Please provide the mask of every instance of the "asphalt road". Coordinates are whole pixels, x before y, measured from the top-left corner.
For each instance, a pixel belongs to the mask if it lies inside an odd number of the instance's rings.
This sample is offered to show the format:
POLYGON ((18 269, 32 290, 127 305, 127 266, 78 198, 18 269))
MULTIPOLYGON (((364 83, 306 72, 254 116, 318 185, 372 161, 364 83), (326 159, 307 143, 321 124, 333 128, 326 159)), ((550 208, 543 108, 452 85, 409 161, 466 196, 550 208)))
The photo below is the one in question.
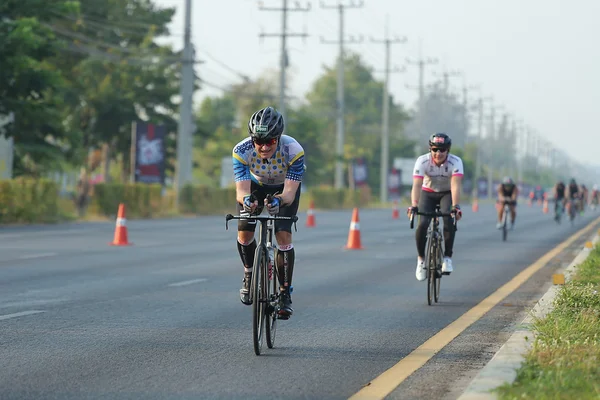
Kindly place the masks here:
MULTIPOLYGON (((466 210, 455 241, 454 274, 443 278, 440 304, 427 306, 425 282, 417 282, 414 276, 416 257, 414 235, 403 212, 400 219, 392 219, 390 210, 360 210, 360 233, 364 250, 345 250, 352 210, 330 212, 316 211, 316 228, 304 227, 306 215, 302 213, 294 239, 297 254, 293 296, 294 316, 288 321, 279 321, 275 347, 256 357, 252 345, 251 309, 238 301, 242 270, 235 242, 235 223, 226 231, 223 217, 127 222, 131 247, 109 247, 114 231, 113 223, 86 223, 65 225, 0 228, 0 399, 214 399, 271 399, 347 399, 496 290, 530 264, 600 215, 589 212, 573 225, 558 225, 538 207, 520 206, 516 228, 504 243, 496 227, 493 206, 485 205, 476 213, 466 210)), ((570 257, 566 255, 538 274, 517 293, 474 324, 425 365, 397 387, 387 398, 456 398, 478 369, 484 365, 507 337, 512 327, 547 287, 549 273, 570 257)))

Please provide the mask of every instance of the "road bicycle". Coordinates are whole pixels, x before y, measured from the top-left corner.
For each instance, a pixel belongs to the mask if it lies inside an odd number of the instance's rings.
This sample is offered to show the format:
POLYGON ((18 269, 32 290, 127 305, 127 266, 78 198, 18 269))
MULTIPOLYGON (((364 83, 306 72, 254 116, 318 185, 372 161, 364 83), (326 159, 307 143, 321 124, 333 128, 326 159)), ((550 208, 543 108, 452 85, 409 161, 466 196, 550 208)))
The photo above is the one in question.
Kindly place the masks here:
MULTIPOLYGON (((440 230, 439 217, 452 217, 453 223, 451 227, 457 231, 455 213, 441 213, 439 204, 437 204, 434 212, 424 212, 416 211, 419 216, 432 217, 427 232, 427 241, 424 261, 426 266, 427 276, 427 295, 428 305, 432 305, 433 302, 437 303, 439 300, 441 285, 441 281, 442 275, 448 275, 451 273, 442 273, 443 255, 443 236, 440 230)), ((415 214, 413 213, 410 219, 410 228, 414 229, 414 218, 415 214)))
POLYGON ((503 212, 502 225, 502 240, 505 241, 507 240, 508 226, 508 220, 510 213, 510 206, 514 204, 515 202, 511 200, 503 200, 502 203, 502 207, 504 208, 503 212))
POLYGON ((268 348, 274 348, 279 306, 279 294, 274 253, 274 220, 292 220, 296 229, 297 216, 289 216, 251 215, 242 213, 236 216, 230 214, 226 214, 226 229, 228 229, 228 222, 233 219, 240 219, 260 222, 259 229, 257 247, 255 252, 252 277, 249 296, 252 304, 253 322, 253 343, 255 354, 260 356, 265 336, 268 348))
POLYGON ((571 225, 574 225, 574 221, 578 212, 579 205, 578 207, 578 205, 579 199, 575 198, 572 198, 568 200, 567 205, 568 214, 571 225))

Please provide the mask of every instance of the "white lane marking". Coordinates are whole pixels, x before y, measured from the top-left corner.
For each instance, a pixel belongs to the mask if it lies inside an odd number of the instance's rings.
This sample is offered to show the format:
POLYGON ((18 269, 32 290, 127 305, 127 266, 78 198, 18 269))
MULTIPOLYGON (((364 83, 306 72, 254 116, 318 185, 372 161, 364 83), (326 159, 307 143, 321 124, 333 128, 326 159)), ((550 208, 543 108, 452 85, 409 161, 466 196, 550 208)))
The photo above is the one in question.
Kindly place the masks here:
POLYGON ((25 255, 18 257, 21 259, 33 259, 38 258, 49 257, 57 255, 57 253, 41 253, 37 254, 33 254, 25 255))
POLYGON ((41 306, 51 304, 55 304, 69 301, 69 298, 58 298, 54 299, 50 299, 30 300, 16 301, 4 303, 0 303, 0 308, 18 307, 22 308, 26 307, 30 307, 41 306))
POLYGON ((179 282, 169 284, 168 286, 172 287, 176 287, 189 285, 201 282, 207 281, 207 279, 203 278, 199 278, 201 279, 197 279, 179 282))
POLYGON ((0 320, 5 320, 22 316, 32 315, 35 314, 43 313, 46 311, 40 310, 31 310, 29 311, 25 311, 11 314, 1 315, 0 316, 0 320))

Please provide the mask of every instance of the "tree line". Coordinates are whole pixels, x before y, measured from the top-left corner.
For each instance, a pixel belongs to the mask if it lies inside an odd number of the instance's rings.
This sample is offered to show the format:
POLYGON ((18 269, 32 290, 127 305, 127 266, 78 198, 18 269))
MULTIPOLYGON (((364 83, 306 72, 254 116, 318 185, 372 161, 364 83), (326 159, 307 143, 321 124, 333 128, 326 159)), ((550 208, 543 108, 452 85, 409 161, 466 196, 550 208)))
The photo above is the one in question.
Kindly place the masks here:
MULTIPOLYGON (((0 115, 14 114, 14 122, 4 127, 5 135, 14 137, 14 176, 41 176, 47 172, 89 165, 89 150, 103 148, 107 159, 120 167, 119 180, 129 176, 129 153, 132 121, 139 120, 166 125, 170 133, 167 144, 168 176, 173 176, 175 165, 181 65, 181 53, 168 45, 158 44, 157 39, 169 34, 168 26, 175 13, 175 8, 159 8, 150 0, 75 1, 59 0, 5 0, 0 5, 0 115)), ((221 158, 230 156, 233 145, 247 135, 246 121, 253 111, 266 105, 277 105, 278 82, 276 71, 265 71, 256 78, 224 87, 221 95, 205 97, 195 110, 194 153, 194 177, 197 182, 213 186, 219 185, 221 158)), ((286 132, 298 139, 306 150, 307 160, 306 182, 310 185, 332 185, 335 163, 337 70, 335 65, 325 66, 302 99, 288 98, 286 132)), ((383 83, 361 55, 347 51, 345 58, 345 134, 344 159, 348 166, 357 157, 365 158, 370 171, 369 184, 373 189, 379 186, 381 118, 383 83)), ((425 132, 412 139, 406 136, 407 127, 414 123, 416 112, 390 96, 390 164, 394 157, 414 157, 423 147, 429 132, 440 131, 463 134, 469 126, 464 124, 464 109, 456 97, 435 86, 427 91, 425 102, 425 132)), ((476 143, 454 149, 469 165, 473 164, 476 143)), ((195 89, 200 91, 209 84, 196 76, 195 89)), ((467 178, 473 177, 466 167, 467 178)))

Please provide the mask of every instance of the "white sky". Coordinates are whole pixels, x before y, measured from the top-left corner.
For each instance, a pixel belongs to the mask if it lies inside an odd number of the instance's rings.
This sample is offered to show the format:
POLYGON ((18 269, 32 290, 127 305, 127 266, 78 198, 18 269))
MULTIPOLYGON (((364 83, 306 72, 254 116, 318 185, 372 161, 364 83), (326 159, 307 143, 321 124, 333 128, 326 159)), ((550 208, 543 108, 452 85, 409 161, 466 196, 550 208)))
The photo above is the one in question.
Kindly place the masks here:
MULTIPOLYGON (((600 36, 600 0, 364 0, 361 8, 347 8, 345 14, 345 35, 364 36, 362 44, 348 44, 348 49, 362 53, 368 64, 380 72, 384 67, 384 44, 371 42, 370 38, 384 39, 386 14, 390 23, 390 36, 407 36, 407 43, 391 45, 391 64, 403 67, 406 58, 417 59, 421 40, 423 56, 436 58, 441 62, 426 69, 425 80, 432 83, 443 70, 460 71, 463 75, 449 79, 453 88, 458 91, 465 81, 468 85, 479 85, 484 96, 492 96, 495 103, 522 120, 541 136, 579 162, 598 164, 595 149, 591 141, 600 125, 600 48, 596 41, 600 36)), ((208 82, 222 86, 241 81, 240 77, 219 65, 214 59, 252 78, 260 75, 269 68, 274 70, 274 79, 278 80, 280 37, 259 38, 259 33, 281 33, 281 11, 260 11, 258 0, 192 0, 192 39, 196 47, 198 58, 207 62, 197 66, 197 73, 208 82)), ((310 35, 304 43, 302 38, 288 38, 292 95, 301 96, 309 90, 314 80, 322 74, 322 65, 334 65, 338 50, 338 45, 320 43, 322 38, 337 41, 339 22, 337 9, 323 9, 320 2, 312 1, 310 12, 288 12, 288 32, 306 32, 310 35)), ((417 92, 404 86, 417 86, 417 67, 409 65, 407 72, 391 74, 390 90, 395 99, 412 108, 417 92)), ((178 7, 171 29, 173 35, 167 40, 182 48, 184 27, 184 0, 154 0, 160 7, 178 7)), ((263 0, 264 7, 282 8, 283 0, 263 0)), ((205 88, 195 96, 197 100, 207 95, 220 94, 218 90, 205 88)), ((288 1, 288 6, 306 6, 307 2, 288 1)), ((327 0, 324 5, 331 6, 338 4, 338 0, 327 0)), ((472 90, 471 101, 480 93, 472 90)), ((377 71, 375 77, 382 79, 383 74, 377 71)))

